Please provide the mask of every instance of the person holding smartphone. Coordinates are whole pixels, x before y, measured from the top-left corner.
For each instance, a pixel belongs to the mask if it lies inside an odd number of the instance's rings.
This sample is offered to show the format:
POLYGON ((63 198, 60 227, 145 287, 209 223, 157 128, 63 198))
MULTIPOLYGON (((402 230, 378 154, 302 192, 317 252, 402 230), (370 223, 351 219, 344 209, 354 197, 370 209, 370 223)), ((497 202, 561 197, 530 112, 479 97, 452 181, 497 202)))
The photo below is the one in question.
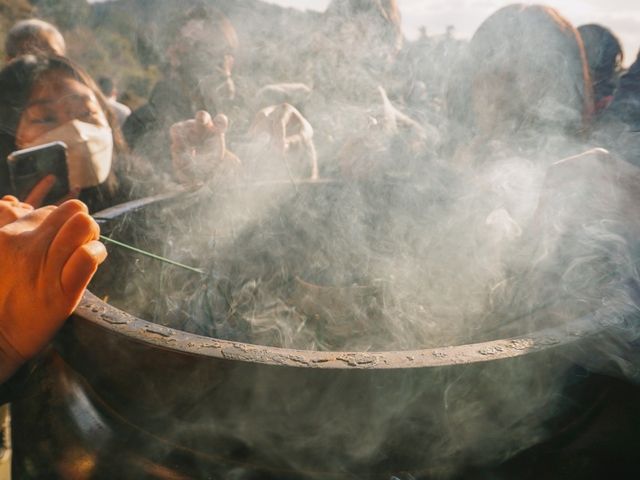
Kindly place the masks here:
MULTIPOLYGON (((0 73, 0 178, 0 194, 13 194, 34 205, 76 197, 86 203, 92 212, 126 200, 126 191, 116 173, 119 167, 125 168, 124 155, 125 149, 117 124, 98 87, 88 74, 65 57, 38 57, 27 55, 13 60, 0 73), (49 144, 54 142, 63 142, 66 148, 66 179, 58 168, 43 174, 28 192, 16 191, 16 172, 25 171, 24 164, 18 164, 12 172, 6 159, 14 152, 49 144), (46 198, 52 190, 58 189, 68 181, 67 192, 55 199, 46 198)), ((33 168, 26 168, 28 174, 33 174, 33 168)))

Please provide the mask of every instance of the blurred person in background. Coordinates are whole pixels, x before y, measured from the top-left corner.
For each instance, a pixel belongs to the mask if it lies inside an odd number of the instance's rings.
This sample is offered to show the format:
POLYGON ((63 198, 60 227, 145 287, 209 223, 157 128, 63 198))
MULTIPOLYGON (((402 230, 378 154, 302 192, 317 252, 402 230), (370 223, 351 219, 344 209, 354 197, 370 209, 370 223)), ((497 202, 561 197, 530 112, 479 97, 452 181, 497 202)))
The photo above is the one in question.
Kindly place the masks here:
POLYGON ((98 84, 117 120, 119 126, 122 127, 127 118, 132 113, 129 107, 117 101, 118 93, 112 78, 104 76, 98 79, 98 84))
POLYGON ((618 87, 609 106, 602 112, 598 120, 595 136, 605 147, 636 165, 640 165, 640 51, 635 61, 620 78, 618 87))
POLYGON ((552 151, 556 158, 575 153, 573 145, 586 141, 594 110, 592 86, 581 39, 576 29, 553 8, 536 5, 511 5, 498 10, 483 22, 472 37, 464 61, 460 63, 457 75, 447 94, 447 109, 451 121, 452 141, 458 151, 456 156, 463 164, 478 163, 492 157, 496 151, 530 153, 542 158, 548 158, 545 152, 552 151))
POLYGON ((351 130, 352 136, 337 153, 336 158, 340 167, 340 173, 342 177, 354 179, 391 178, 400 179, 419 178, 431 175, 434 166, 431 161, 440 145, 440 136, 438 130, 427 123, 417 121, 397 108, 390 100, 385 89, 380 86, 378 88, 380 99, 379 103, 369 110, 365 125, 362 120, 359 125, 354 124, 351 130))
MULTIPOLYGON (((17 58, 0 71, 0 194, 15 194, 10 182, 7 158, 12 151, 62 140, 67 146, 67 164, 69 180, 69 197, 78 197, 88 205, 91 212, 125 201, 128 192, 124 185, 130 165, 117 123, 106 101, 94 81, 79 67, 64 57, 37 57, 28 55, 17 58)), ((40 181, 28 195, 23 199, 38 207, 57 180, 50 175, 40 181)))
POLYGON ((171 151, 171 157, 173 169, 173 175, 176 181, 186 186, 198 186, 208 181, 214 180, 227 182, 239 174, 242 166, 240 159, 233 153, 227 149, 226 134, 229 122, 225 114, 218 114, 213 119, 207 111, 198 111, 194 118, 175 123, 170 127, 171 151))
POLYGON ((358 158, 353 162, 362 165, 361 159, 373 158, 372 152, 381 153, 380 146, 386 144, 386 139, 378 142, 375 136, 387 133, 376 129, 368 130, 372 109, 378 110, 380 100, 379 87, 383 87, 394 101, 397 97, 396 92, 403 90, 407 82, 404 72, 399 72, 399 55, 404 43, 401 27, 401 16, 397 1, 391 0, 362 1, 358 0, 332 0, 313 27, 302 32, 287 32, 295 39, 289 43, 300 61, 302 77, 312 88, 313 94, 301 112, 313 127, 315 140, 322 176, 345 175, 346 168, 342 168, 340 156, 346 151, 358 158), (353 137, 372 136, 372 142, 357 142, 353 137))
POLYGON ((467 216, 478 245, 491 245, 497 240, 507 247, 491 265, 506 265, 506 272, 520 272, 491 293, 491 303, 506 306, 504 315, 514 315, 514 305, 524 305, 530 313, 532 306, 541 305, 559 291, 571 292, 563 302, 544 312, 547 319, 570 320, 600 307, 603 297, 624 305, 631 290, 623 284, 636 273, 628 274, 630 256, 636 249, 639 226, 637 184, 640 174, 638 169, 601 148, 593 148, 593 91, 581 37, 576 29, 554 9, 537 5, 512 5, 500 9, 484 21, 473 35, 456 84, 451 85, 447 108, 460 136, 452 139, 455 152, 452 163, 456 178, 446 188, 462 190, 458 216, 467 216), (608 277, 600 272, 620 272, 608 277))
POLYGON ((612 101, 622 68, 623 52, 620 41, 609 29, 597 24, 588 24, 577 27, 583 42, 594 91, 595 110, 597 114, 606 108, 612 101))
POLYGON ((401 16, 396 0, 377 0, 373 1, 349 0, 332 0, 323 14, 324 18, 322 30, 323 35, 317 39, 325 43, 324 47, 330 46, 334 52, 349 56, 357 62, 362 62, 371 67, 382 68, 387 64, 394 61, 396 56, 401 49, 404 41, 401 29, 401 16))
POLYGON ((614 118, 629 126, 634 131, 640 131, 640 51, 635 61, 629 68, 625 74, 621 76, 618 89, 613 98, 612 102, 605 115, 609 119, 613 120, 614 118))
POLYGON ((9 31, 5 40, 5 48, 6 60, 9 61, 19 56, 27 54, 42 55, 55 55, 64 56, 66 53, 66 46, 65 41, 62 35, 54 25, 39 19, 34 18, 17 22, 9 31))
POLYGON ((170 40, 165 52, 166 62, 164 78, 157 83, 151 93, 147 104, 134 111, 128 118, 123 127, 123 132, 127 142, 135 153, 154 159, 156 168, 171 175, 172 169, 168 131, 172 124, 194 118, 197 111, 206 110, 214 116, 218 113, 224 113, 221 107, 224 101, 234 97, 235 89, 232 78, 233 56, 238 44, 236 32, 229 20, 216 8, 199 5, 186 12, 168 34, 170 40))
POLYGON ((592 89, 581 38, 576 29, 554 9, 546 6, 517 4, 501 8, 487 18, 474 33, 447 93, 448 133, 450 137, 442 153, 450 166, 449 188, 474 193, 464 200, 469 202, 468 210, 478 212, 469 222, 476 222, 474 229, 488 236, 486 242, 490 243, 492 235, 514 242, 521 236, 530 234, 537 239, 535 214, 541 189, 547 175, 552 175, 553 165, 564 157, 575 156, 579 159, 566 164, 578 170, 584 159, 577 156, 590 149, 589 136, 593 111, 592 89))
POLYGON ((401 16, 396 0, 380 0, 363 2, 359 0, 333 0, 327 7, 321 18, 317 28, 309 34, 306 30, 292 45, 302 44, 309 52, 301 52, 306 59, 307 75, 314 90, 323 96, 325 102, 355 102, 366 104, 377 99, 377 86, 381 84, 386 88, 404 40, 401 29, 401 16))

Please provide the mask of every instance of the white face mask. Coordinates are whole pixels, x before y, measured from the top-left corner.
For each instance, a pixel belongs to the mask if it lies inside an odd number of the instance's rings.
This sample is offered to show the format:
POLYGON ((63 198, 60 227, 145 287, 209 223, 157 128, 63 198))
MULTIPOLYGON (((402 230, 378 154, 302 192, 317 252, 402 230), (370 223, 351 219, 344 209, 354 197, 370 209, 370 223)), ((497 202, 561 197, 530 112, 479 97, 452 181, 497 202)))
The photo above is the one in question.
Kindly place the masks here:
POLYGON ((104 126, 100 126, 80 121, 76 119, 61 125, 36 138, 29 144, 21 148, 31 147, 57 141, 63 141, 67 146, 67 161, 70 189, 82 189, 99 185, 107 179, 111 169, 113 149, 113 138, 111 128, 104 126))

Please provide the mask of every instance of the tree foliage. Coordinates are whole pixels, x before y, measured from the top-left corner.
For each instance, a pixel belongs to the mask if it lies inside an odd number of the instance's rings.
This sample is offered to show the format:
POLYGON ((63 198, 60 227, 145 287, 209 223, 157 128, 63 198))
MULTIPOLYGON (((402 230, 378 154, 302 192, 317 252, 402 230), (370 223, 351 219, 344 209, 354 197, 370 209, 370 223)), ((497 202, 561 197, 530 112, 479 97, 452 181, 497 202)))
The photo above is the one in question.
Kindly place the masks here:
MULTIPOLYGON (((85 0, 0 0, 0 34, 4 37, 11 26, 18 20, 34 17, 41 18, 56 25, 64 36, 67 44, 68 56, 84 67, 95 78, 104 75, 114 78, 120 92, 139 101, 147 97, 152 87, 161 75, 164 52, 174 33, 176 24, 192 4, 205 2, 218 8, 228 16, 238 31, 240 44, 261 43, 256 37, 265 39, 289 30, 288 25, 300 22, 305 14, 292 9, 286 9, 258 0, 137 0, 118 0, 90 3, 85 0)), ((0 42, 0 53, 4 54, 4 42, 0 42)))
POLYGON ((30 0, 40 17, 46 18, 57 26, 62 30, 68 30, 82 25, 86 23, 91 11, 91 5, 85 0, 30 0))
MULTIPOLYGON (((33 15, 33 6, 26 0, 0 0, 0 34, 4 40, 8 31, 15 22, 29 17, 33 15)), ((3 59, 5 56, 4 41, 0 42, 0 54, 3 59)))
POLYGON ((31 14, 50 22, 57 26, 64 35, 67 46, 67 55, 81 65, 95 78, 106 76, 113 78, 120 92, 127 92, 127 96, 135 103, 146 97, 159 76, 157 66, 158 58, 154 57, 152 61, 143 62, 139 54, 139 38, 141 31, 136 18, 140 18, 127 0, 91 4, 84 0, 31 0, 32 8, 31 14))

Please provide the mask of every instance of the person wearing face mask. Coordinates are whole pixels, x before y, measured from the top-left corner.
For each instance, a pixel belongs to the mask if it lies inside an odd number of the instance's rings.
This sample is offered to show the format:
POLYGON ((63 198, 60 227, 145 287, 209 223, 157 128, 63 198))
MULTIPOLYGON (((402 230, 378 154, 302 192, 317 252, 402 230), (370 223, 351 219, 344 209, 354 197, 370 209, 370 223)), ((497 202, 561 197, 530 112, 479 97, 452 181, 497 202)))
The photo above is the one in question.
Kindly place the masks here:
MULTIPOLYGON (((91 211, 102 209, 126 199, 121 177, 126 167, 123 157, 125 149, 115 120, 96 84, 85 72, 64 57, 38 57, 27 55, 10 62, 0 73, 0 195, 15 195, 10 180, 7 158, 11 152, 56 141, 64 142, 67 148, 68 198, 77 197, 86 203, 91 211)), ((40 205, 56 182, 55 176, 45 176, 26 197, 20 198, 36 206, 40 205)))

